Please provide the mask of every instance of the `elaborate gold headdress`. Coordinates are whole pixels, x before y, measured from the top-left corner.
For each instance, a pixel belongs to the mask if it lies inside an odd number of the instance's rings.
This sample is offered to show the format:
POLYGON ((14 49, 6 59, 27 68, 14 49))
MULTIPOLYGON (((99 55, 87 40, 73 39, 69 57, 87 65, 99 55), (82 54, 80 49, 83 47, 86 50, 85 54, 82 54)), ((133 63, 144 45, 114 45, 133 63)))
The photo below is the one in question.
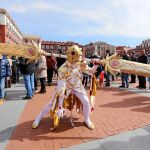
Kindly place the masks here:
POLYGON ((67 53, 67 61, 68 61, 72 64, 73 64, 79 61, 80 59, 81 54, 82 56, 81 48, 80 48, 76 45, 72 45, 74 46, 69 47, 67 53))

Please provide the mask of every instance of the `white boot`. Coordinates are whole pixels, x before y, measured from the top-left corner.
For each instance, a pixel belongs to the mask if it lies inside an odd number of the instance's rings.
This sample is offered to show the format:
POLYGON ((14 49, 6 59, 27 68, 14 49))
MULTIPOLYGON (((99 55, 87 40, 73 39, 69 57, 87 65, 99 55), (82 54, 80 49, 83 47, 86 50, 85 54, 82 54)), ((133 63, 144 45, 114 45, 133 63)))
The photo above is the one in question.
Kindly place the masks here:
POLYGON ((148 89, 144 92, 149 93, 150 93, 150 89, 148 89))
POLYGON ((43 115, 42 114, 41 112, 39 116, 38 114, 38 116, 33 123, 32 126, 33 129, 37 128, 39 125, 43 115))
POLYGON ((86 120, 88 121, 85 121, 85 123, 89 129, 93 130, 94 129, 94 125, 90 120, 86 120))

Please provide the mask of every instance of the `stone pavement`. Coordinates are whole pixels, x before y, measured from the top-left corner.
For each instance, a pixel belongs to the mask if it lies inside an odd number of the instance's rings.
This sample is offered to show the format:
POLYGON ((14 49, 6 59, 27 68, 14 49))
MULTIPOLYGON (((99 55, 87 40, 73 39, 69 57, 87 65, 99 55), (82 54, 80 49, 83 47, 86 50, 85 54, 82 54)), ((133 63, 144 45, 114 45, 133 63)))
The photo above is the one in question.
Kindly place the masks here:
POLYGON ((22 100, 22 97, 26 96, 25 95, 25 89, 23 83, 19 83, 21 84, 13 84, 11 88, 6 89, 7 93, 7 100, 4 104, 0 106, 0 150, 4 150, 8 142, 10 137, 14 130, 17 124, 18 119, 24 108, 24 105, 25 107, 27 101, 26 100, 22 100))
MULTIPOLYGON (((76 149, 85 150, 150 150, 150 125, 149 125, 142 128, 134 129, 130 131, 125 132, 115 135, 111 136, 101 139, 91 141, 86 143, 80 144, 73 146, 61 149, 64 150, 78 150, 76 149)), ((137 84, 134 84, 134 87, 132 84, 131 87, 128 89, 123 89, 121 90, 126 90, 134 92, 144 96, 150 97, 150 93, 145 93, 145 90, 140 90, 136 88, 134 88, 135 86, 137 84)), ((110 86, 117 87, 119 86, 119 83, 114 83, 110 86)))
POLYGON ((75 128, 72 128, 69 122, 70 113, 67 112, 58 129, 52 132, 48 129, 52 126, 52 121, 49 117, 45 117, 38 128, 34 130, 31 127, 33 121, 36 116, 45 104, 49 101, 55 87, 56 86, 47 87, 47 94, 36 94, 32 100, 24 101, 19 98, 24 94, 24 90, 23 85, 15 85, 13 89, 16 95, 13 95, 12 88, 8 93, 8 98, 10 93, 10 99, 4 105, 0 106, 0 113, 5 115, 0 115, 0 119, 4 122, 0 122, 0 149, 15 150, 34 150, 34 149, 38 150, 67 149, 78 149, 76 148, 85 149, 116 150, 129 150, 127 149, 139 150, 140 146, 144 145, 144 148, 140 150, 147 150, 149 142, 149 133, 150 129, 147 127, 150 123, 150 104, 149 99, 150 93, 147 94, 142 90, 135 89, 136 83, 130 89, 133 91, 129 91, 129 89, 120 89, 115 87, 118 86, 118 82, 112 84, 112 87, 105 87, 99 88, 97 93, 95 110, 93 114, 91 114, 91 119, 95 125, 95 129, 91 131, 92 130, 87 129, 83 123, 83 117, 75 112, 73 112, 73 116, 75 124, 75 128), (21 87, 17 89, 16 90, 17 86, 21 86, 21 87), (11 135, 12 131, 14 133, 11 135))
POLYGON ((107 138, 95 140, 93 141, 78 145, 62 149, 65 150, 100 150, 150 150, 150 126, 145 126, 147 127, 137 129, 130 131, 126 132, 116 135, 107 137, 107 138))

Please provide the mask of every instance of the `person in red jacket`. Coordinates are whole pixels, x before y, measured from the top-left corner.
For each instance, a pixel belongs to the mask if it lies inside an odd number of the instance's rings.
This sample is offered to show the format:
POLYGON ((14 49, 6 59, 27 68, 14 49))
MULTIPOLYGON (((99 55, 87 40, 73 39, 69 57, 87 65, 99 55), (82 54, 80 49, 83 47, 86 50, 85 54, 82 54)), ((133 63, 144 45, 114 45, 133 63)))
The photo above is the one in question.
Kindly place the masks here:
POLYGON ((53 73, 55 68, 57 64, 56 58, 53 56, 53 53, 51 56, 47 56, 46 58, 47 66, 47 75, 48 81, 47 82, 49 86, 51 85, 52 81, 53 73))

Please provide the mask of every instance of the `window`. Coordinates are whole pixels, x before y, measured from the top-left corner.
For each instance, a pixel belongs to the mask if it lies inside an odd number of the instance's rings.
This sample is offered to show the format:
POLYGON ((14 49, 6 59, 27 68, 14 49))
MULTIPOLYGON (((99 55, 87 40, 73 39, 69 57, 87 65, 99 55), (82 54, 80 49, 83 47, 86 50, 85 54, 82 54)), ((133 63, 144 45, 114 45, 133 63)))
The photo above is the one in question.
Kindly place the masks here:
POLYGON ((10 24, 10 31, 12 31, 12 28, 10 24))
POLYGON ((45 49, 45 45, 42 45, 42 49, 45 49))
POLYGON ((9 36, 9 32, 7 30, 6 34, 7 38, 9 36))
POLYGON ((61 47, 59 44, 58 49, 62 49, 62 45, 61 47))
POLYGON ((48 50, 50 48, 49 45, 46 45, 46 50, 48 50))
POLYGON ((9 39, 13 38, 12 37, 11 33, 9 36, 9 39))
POLYGON ((50 45, 50 49, 53 49, 53 45, 50 45))
POLYGON ((25 43, 28 43, 28 41, 29 40, 25 39, 25 43))
POLYGON ((53 49, 56 49, 56 45, 53 45, 53 49))
POLYGON ((9 24, 7 18, 6 21, 6 26, 8 29, 9 24))

